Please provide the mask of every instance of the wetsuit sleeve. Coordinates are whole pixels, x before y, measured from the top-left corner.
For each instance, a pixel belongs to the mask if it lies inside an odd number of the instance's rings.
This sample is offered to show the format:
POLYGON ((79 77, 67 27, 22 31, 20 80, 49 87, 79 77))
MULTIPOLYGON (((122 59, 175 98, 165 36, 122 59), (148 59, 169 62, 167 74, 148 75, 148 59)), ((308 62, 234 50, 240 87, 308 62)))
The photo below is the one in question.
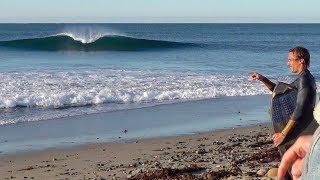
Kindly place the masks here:
POLYGON ((276 84, 272 82, 272 81, 265 77, 262 79, 262 82, 267 86, 270 91, 273 91, 276 85, 276 84))
POLYGON ((298 90, 296 106, 294 111, 291 117, 291 119, 297 122, 298 123, 302 121, 303 119, 303 112, 304 114, 307 110, 307 108, 310 108, 309 105, 311 102, 310 97, 312 97, 312 88, 309 86, 299 86, 302 88, 298 89, 298 90))

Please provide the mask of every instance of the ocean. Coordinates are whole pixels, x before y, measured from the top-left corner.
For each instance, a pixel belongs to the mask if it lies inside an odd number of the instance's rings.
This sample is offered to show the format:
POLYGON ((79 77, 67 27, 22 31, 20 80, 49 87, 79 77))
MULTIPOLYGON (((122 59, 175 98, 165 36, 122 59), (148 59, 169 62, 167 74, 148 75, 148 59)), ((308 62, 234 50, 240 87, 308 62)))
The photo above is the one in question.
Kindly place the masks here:
MULTIPOLYGON (((219 103, 222 108, 224 98, 259 97, 271 94, 261 83, 248 79, 248 73, 252 71, 260 72, 275 81, 290 82, 296 78, 287 67, 287 51, 294 46, 301 45, 309 49, 311 54, 311 63, 310 70, 317 80, 319 79, 320 39, 320 24, 0 24, 0 128, 9 127, 14 129, 21 126, 31 126, 34 121, 45 125, 54 121, 71 119, 76 124, 77 117, 102 113, 126 112, 130 110, 157 106, 161 105, 180 104, 208 100, 219 103)), ((162 135, 171 135, 176 129, 162 135)), ((268 104, 267 100, 262 103, 264 108, 268 104)), ((158 124, 153 124, 148 127, 153 129, 158 124)), ((188 131, 181 131, 181 133, 193 131, 189 126, 188 131)), ((256 123, 266 121, 257 119, 256 123)), ((122 124, 121 120, 113 123, 122 124)), ((2 137, 3 142, 8 141, 2 137)), ((148 119, 143 122, 148 124, 148 119)), ((210 127, 216 127, 214 123, 210 127)))

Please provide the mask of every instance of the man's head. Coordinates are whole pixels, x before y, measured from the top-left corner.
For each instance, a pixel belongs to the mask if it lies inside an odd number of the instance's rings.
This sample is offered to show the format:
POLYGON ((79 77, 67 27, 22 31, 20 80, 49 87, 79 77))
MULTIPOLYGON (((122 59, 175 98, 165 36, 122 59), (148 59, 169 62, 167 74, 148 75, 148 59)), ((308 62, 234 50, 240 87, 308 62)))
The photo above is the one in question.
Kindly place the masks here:
POLYGON ((309 52, 306 48, 299 46, 298 46, 289 50, 288 57, 288 66, 293 73, 299 73, 305 69, 305 68, 309 67, 310 61, 310 56, 309 52))

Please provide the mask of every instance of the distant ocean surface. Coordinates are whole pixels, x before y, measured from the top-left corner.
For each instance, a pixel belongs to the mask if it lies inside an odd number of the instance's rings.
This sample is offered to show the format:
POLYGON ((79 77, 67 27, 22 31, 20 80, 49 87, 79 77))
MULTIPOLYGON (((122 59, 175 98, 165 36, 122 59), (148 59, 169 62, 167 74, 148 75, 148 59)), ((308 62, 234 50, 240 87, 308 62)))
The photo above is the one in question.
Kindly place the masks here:
POLYGON ((311 71, 318 81, 320 77, 320 24, 0 24, 0 125, 14 124, 20 122, 50 120, 63 117, 151 106, 158 104, 219 98, 229 96, 244 96, 263 95, 269 93, 261 83, 249 80, 247 73, 256 70, 276 81, 290 82, 296 77, 287 69, 287 52, 293 46, 302 45, 309 49, 311 54, 311 71))

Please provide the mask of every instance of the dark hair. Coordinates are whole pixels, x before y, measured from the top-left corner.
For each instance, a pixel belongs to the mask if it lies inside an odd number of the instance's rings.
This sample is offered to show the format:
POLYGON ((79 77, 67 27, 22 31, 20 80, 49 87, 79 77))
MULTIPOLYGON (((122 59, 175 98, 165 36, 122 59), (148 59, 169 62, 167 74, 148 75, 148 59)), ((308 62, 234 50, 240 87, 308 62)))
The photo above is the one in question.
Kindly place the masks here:
POLYGON ((307 67, 309 67, 310 61, 310 55, 308 49, 305 48, 301 46, 297 46, 297 47, 292 48, 288 51, 290 52, 294 53, 292 54, 294 55, 298 58, 300 59, 304 59, 306 66, 307 67))

